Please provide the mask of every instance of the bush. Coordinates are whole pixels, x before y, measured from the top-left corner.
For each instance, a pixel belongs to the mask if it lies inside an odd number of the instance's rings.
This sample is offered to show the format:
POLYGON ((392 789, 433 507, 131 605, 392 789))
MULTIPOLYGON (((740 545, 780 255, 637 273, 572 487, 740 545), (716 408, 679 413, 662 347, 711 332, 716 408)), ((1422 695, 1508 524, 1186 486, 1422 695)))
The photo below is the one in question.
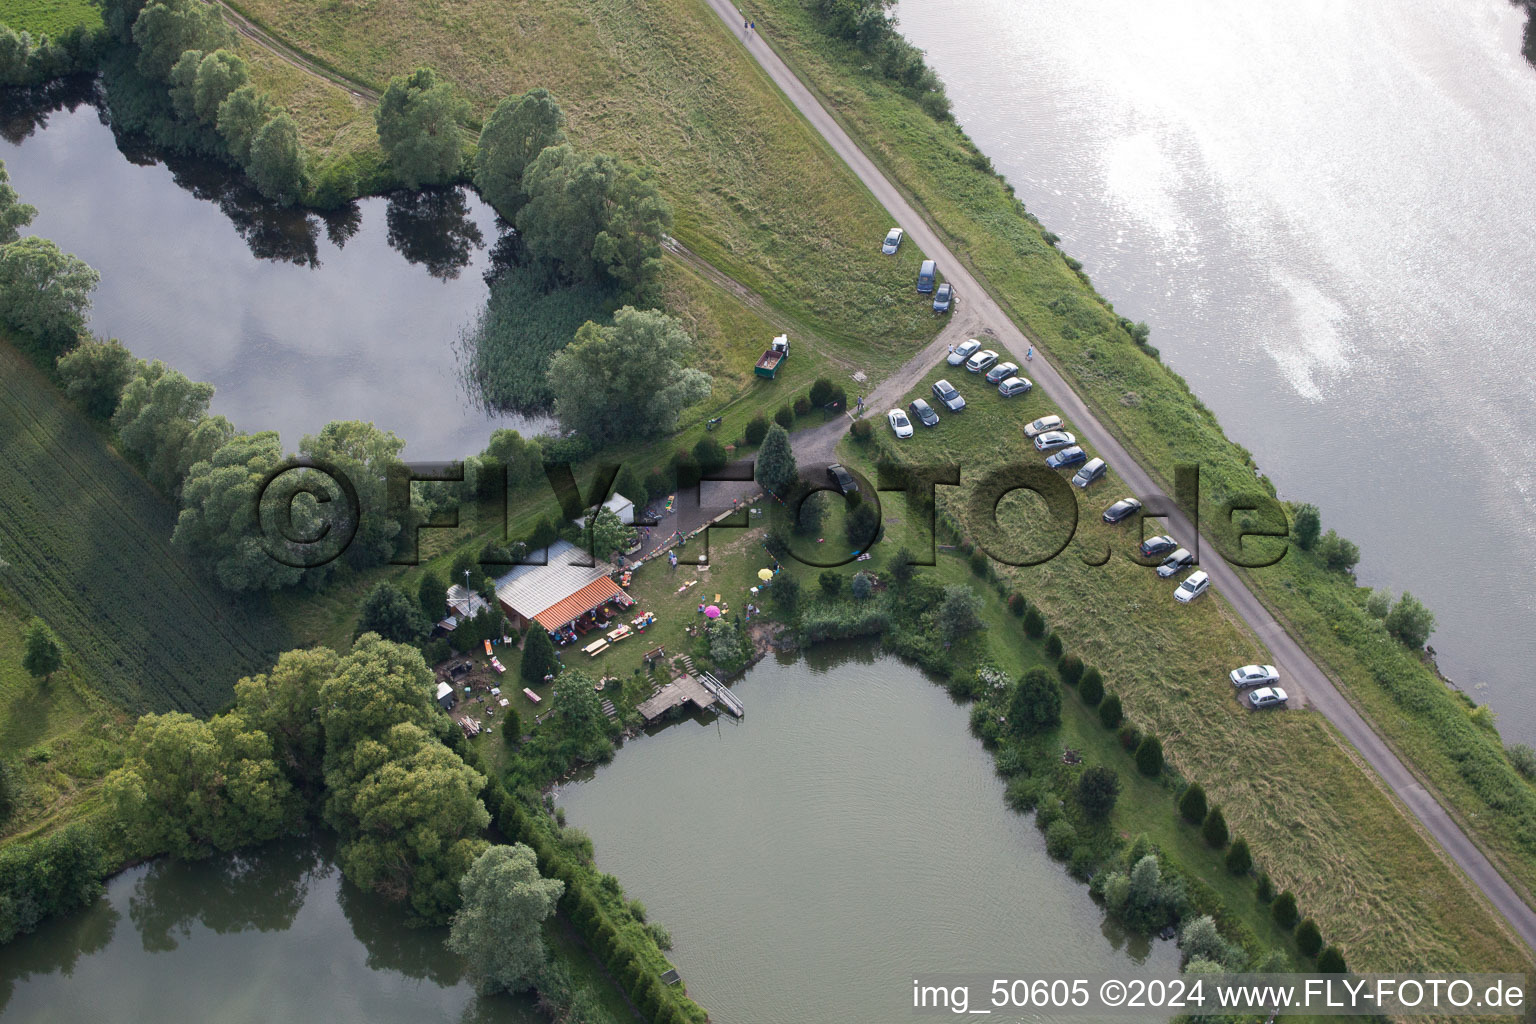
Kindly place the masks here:
POLYGON ((1015 591, 1009 594, 1007 601, 1007 605, 1010 612, 1016 617, 1022 618, 1028 609, 1029 605, 1025 598, 1019 592, 1015 591))
POLYGON ((1229 839, 1229 831, 1219 807, 1212 807, 1204 821, 1202 833, 1207 843, 1213 847, 1219 849, 1225 847, 1229 839))
POLYGON ((1316 957, 1320 951, 1323 944, 1320 930, 1314 920, 1309 917, 1304 919, 1296 926, 1295 939, 1299 951, 1308 957, 1316 957))
POLYGON ((867 600, 873 593, 873 583, 868 573, 860 572, 853 577, 851 588, 851 593, 854 598, 861 600, 867 600))
POLYGON ((1063 645, 1059 635, 1053 632, 1047 638, 1045 644, 1045 652, 1048 657, 1053 660, 1059 659, 1063 650, 1063 645))
POLYGON ((985 552, 978 548, 972 552, 968 559, 968 565, 972 573, 979 577, 985 578, 989 567, 989 561, 985 552))
POLYGON ((1032 638, 1037 639, 1045 632, 1045 623, 1043 617, 1039 611, 1031 605, 1025 611, 1023 615, 1023 625, 1025 633, 1032 638))
POLYGON ((1008 727, 1013 734, 1021 736, 1034 736, 1055 728, 1060 724, 1061 690, 1046 670, 1036 668, 1027 671, 1013 689, 1008 708, 1008 727))
POLYGON ((1090 708, 1099 706, 1104 696, 1104 690, 1101 673, 1096 668, 1090 667, 1085 670, 1078 685, 1079 695, 1083 702, 1090 708))
POLYGON ((1317 550, 1325 566, 1331 571, 1352 574, 1355 566, 1359 562, 1360 551, 1357 545, 1337 535, 1335 531, 1329 530, 1318 543, 1317 550))
POLYGON ((1121 727, 1118 733, 1118 739, 1123 749, 1133 754, 1139 747, 1142 740, 1142 733, 1134 724, 1128 723, 1121 727))
POLYGON ((1389 633, 1411 650, 1419 650, 1424 647, 1435 627, 1435 617, 1429 609, 1409 593, 1404 592, 1398 601, 1385 618, 1385 625, 1389 633))
POLYGON ((1289 890, 1285 890, 1275 897, 1271 905, 1271 911, 1275 921, 1284 929, 1288 931, 1295 927, 1299 918, 1296 899, 1293 893, 1289 890))
POLYGON ((1302 504, 1296 507, 1293 518, 1292 533, 1299 547, 1305 550, 1312 550, 1317 544, 1321 528, 1320 513, 1316 506, 1311 504, 1302 504))
POLYGON ((1112 811, 1120 790, 1118 775, 1111 769, 1101 766, 1091 766, 1082 773, 1074 788, 1074 795, 1083 812, 1090 820, 1101 821, 1107 818, 1112 811))
POLYGON ((1115 692, 1109 692, 1098 706, 1100 722, 1106 730, 1113 730, 1119 727, 1123 719, 1123 712, 1121 700, 1115 692))
POLYGON ((1521 776, 1531 781, 1536 781, 1536 750, 1526 744, 1516 744, 1506 748, 1506 753, 1512 765, 1521 776))
POLYGON ((793 404, 793 409, 796 416, 801 417, 808 415, 812 410, 812 404, 808 397, 804 396, 797 397, 793 404))
POLYGON ((789 430, 793 427, 795 416, 792 408, 788 405, 784 405, 779 408, 774 415, 774 421, 787 430, 789 430))
POLYGON ((873 428, 870 420, 866 419, 861 419, 853 422, 850 431, 851 436, 858 441, 865 442, 869 441, 873 435, 873 428))
POLYGON ((1341 950, 1335 945, 1328 945, 1320 954, 1317 961, 1317 968, 1320 973, 1342 974, 1347 972, 1347 966, 1341 950))
POLYGON ((1275 894, 1272 881, 1268 873, 1260 870, 1256 883, 1256 898, 1261 905, 1268 905, 1274 900, 1275 894))
POLYGON ((1080 658, 1073 654, 1064 654, 1058 664, 1058 669, 1063 682, 1067 685, 1076 685, 1084 672, 1084 667, 1080 658))
POLYGON ((1246 875, 1252 868, 1252 857, 1246 840, 1239 836, 1234 839, 1226 857, 1226 865, 1229 872, 1235 875, 1246 875))
POLYGON ((769 428, 769 424, 766 418, 759 413, 745 426, 744 435, 746 443, 754 447, 761 444, 769 428))
POLYGON ((1197 824, 1204 821, 1208 812, 1207 800, 1202 786, 1197 782, 1187 786, 1179 802, 1179 810, 1185 821, 1191 824, 1197 824))
POLYGON ((1160 741, 1156 736, 1146 735, 1136 749, 1135 759, 1138 769, 1143 775, 1154 778, 1160 776, 1164 767, 1164 758, 1160 741))
POLYGON ((700 481, 701 471, 696 459, 690 452, 679 450, 674 456, 672 463, 673 475, 679 489, 691 487, 700 481))
POLYGON ((827 378, 818 378, 812 385, 809 392, 809 399, 812 404, 819 407, 827 405, 830 401, 836 387, 827 378))
POLYGON ((800 584, 797 578, 781 573, 770 589, 770 596, 778 608, 787 613, 792 613, 797 606, 800 595, 800 584))
POLYGON ((841 592, 843 581, 841 574, 831 569, 821 571, 818 577, 818 582, 823 593, 829 597, 835 597, 841 592))
POLYGON ((1037 805, 1039 797, 1039 782, 1027 776, 1017 776, 1009 782, 1005 790, 1005 801, 1012 810, 1022 813, 1034 810, 1037 805))
POLYGON ((1061 860, 1069 856, 1077 842, 1077 832, 1073 825, 1064 819, 1060 819, 1052 822, 1046 830, 1046 847, 1048 855, 1054 859, 1061 860))
POLYGON ((704 437, 694 447, 692 453, 702 473, 706 474, 715 472, 725 466, 728 460, 727 454, 723 446, 711 437, 704 437))

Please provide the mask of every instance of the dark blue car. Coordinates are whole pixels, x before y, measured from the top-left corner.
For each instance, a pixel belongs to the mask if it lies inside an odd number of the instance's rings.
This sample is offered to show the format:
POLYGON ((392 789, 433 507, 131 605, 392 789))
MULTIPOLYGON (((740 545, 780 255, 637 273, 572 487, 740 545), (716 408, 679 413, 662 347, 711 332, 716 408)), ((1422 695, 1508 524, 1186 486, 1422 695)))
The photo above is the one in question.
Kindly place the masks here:
POLYGON ((1080 446, 1074 446, 1060 450, 1047 458, 1046 463, 1049 468, 1058 469, 1077 465, 1086 462, 1087 458, 1086 454, 1080 446))

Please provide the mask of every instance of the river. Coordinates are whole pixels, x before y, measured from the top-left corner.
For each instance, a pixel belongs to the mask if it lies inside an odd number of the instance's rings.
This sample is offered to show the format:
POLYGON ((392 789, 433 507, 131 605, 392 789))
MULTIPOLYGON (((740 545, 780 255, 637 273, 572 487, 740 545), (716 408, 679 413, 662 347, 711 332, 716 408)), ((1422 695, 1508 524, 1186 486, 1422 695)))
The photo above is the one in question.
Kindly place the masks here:
POLYGON ((924 972, 1068 972, 1171 976, 1179 966, 1174 943, 1125 939, 1060 864, 1050 861, 1031 818, 1009 812, 990 756, 968 732, 968 710, 901 660, 844 647, 762 662, 732 687, 747 706, 743 720, 704 720, 673 726, 625 745, 613 764, 563 786, 557 798, 571 823, 593 836, 599 868, 613 873, 674 936, 673 959, 693 995, 719 1020, 737 1024, 803 1024, 808 1021, 883 1024, 911 1015, 911 980, 924 972))
POLYGON ((1361 583, 1411 591, 1436 611, 1439 629, 1431 640, 1446 674, 1495 711, 1507 740, 1536 741, 1536 704, 1525 693, 1536 652, 1536 591, 1529 572, 1536 559, 1536 352, 1528 342, 1536 311, 1536 213, 1525 188, 1536 162, 1536 73, 1519 55, 1525 13, 1505 0, 1237 5, 1210 0, 1065 4, 1036 0, 901 0, 900 27, 943 78, 962 126, 1123 315, 1152 325, 1152 341, 1287 498, 1318 503, 1326 525, 1362 545, 1361 583))
POLYGON ((45 112, 5 110, 0 151, 16 191, 40 212, 28 230, 51 239, 101 272, 89 324, 94 333, 116 337, 142 358, 160 359, 190 377, 216 385, 213 409, 247 431, 277 429, 290 450, 330 420, 367 420, 407 441, 406 456, 418 460, 453 460, 478 453, 498 425, 538 432, 548 420, 487 414, 462 386, 458 334, 484 304, 498 229, 494 212, 470 190, 458 189, 366 199, 325 217, 271 206, 218 165, 142 151, 125 141, 123 151, 95 107, 74 94, 71 107, 45 112))
POLYGON ((65 1021, 135 1024, 150 1021, 194 1021, 203 1024, 267 1024, 274 1021, 324 1021, 330 1024, 413 1024, 454 1021, 477 1024, 536 1024, 545 1020, 528 1001, 504 996, 481 998, 461 975, 459 961, 442 946, 446 929, 409 929, 402 910, 343 882, 326 843, 283 842, 244 855, 191 864, 164 860, 131 869, 110 881, 106 897, 84 911, 52 922, 7 946, 0 962, 0 1019, 18 1024, 65 1021))

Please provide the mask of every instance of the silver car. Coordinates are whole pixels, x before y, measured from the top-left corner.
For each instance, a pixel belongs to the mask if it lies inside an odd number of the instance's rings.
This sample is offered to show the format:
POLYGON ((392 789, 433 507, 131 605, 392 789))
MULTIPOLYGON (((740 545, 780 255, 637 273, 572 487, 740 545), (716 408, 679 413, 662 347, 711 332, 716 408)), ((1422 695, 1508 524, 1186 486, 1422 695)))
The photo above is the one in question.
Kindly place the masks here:
POLYGON ((892 228, 885 238, 882 245, 882 253, 888 255, 892 255, 896 254, 904 238, 904 233, 902 229, 898 228, 892 228))
POLYGON ((1194 563, 1193 555, 1187 549, 1180 547, 1167 557, 1156 569, 1158 576, 1165 579, 1170 578, 1194 563))
POLYGON ((1251 664, 1230 671, 1229 678, 1235 688, 1244 688, 1258 686, 1271 686, 1277 683, 1279 678, 1277 668, 1272 665, 1251 664))
POLYGON ((999 393, 1004 397, 1011 397, 1025 393, 1032 389, 1032 383, 1027 379, 1014 376, 1004 380, 998 386, 999 393))
POLYGON ((1288 696, 1284 690, 1278 687, 1265 687, 1251 691, 1249 695, 1249 702, 1253 708, 1260 709, 1284 706, 1288 700, 1288 696))
POLYGON ((947 358, 948 365, 959 366, 965 363, 967 359, 981 348, 981 342, 975 339, 969 339, 953 349, 947 358))
POLYGON ((1072 433, 1064 431, 1049 431, 1035 437, 1034 444, 1038 451, 1046 452, 1068 447, 1076 444, 1076 438, 1072 433))
POLYGON ((1025 436, 1031 438, 1036 437, 1043 433, 1058 430, 1062 427, 1063 423, 1062 417, 1055 415, 1049 415, 1038 419, 1027 425, 1024 429, 1025 436))
POLYGON ((969 372, 978 373, 984 371, 994 364, 1000 358, 995 350, 984 350, 974 354, 965 362, 965 367, 969 372))

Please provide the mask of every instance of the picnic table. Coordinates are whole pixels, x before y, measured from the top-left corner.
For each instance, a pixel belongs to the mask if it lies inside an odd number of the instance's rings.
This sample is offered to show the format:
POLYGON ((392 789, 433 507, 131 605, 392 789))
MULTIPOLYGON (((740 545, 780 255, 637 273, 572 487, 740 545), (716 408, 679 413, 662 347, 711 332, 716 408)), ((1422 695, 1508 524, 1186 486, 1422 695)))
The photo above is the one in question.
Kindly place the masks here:
POLYGON ((582 648, 589 657, 593 657, 610 647, 609 642, 605 639, 600 639, 582 648))
POLYGON ((607 638, 609 642, 615 643, 632 635, 633 631, 628 624, 622 624, 608 633, 607 638))
POLYGON ((532 703, 537 704, 541 703, 541 697, 529 688, 524 688, 522 692, 532 703))

